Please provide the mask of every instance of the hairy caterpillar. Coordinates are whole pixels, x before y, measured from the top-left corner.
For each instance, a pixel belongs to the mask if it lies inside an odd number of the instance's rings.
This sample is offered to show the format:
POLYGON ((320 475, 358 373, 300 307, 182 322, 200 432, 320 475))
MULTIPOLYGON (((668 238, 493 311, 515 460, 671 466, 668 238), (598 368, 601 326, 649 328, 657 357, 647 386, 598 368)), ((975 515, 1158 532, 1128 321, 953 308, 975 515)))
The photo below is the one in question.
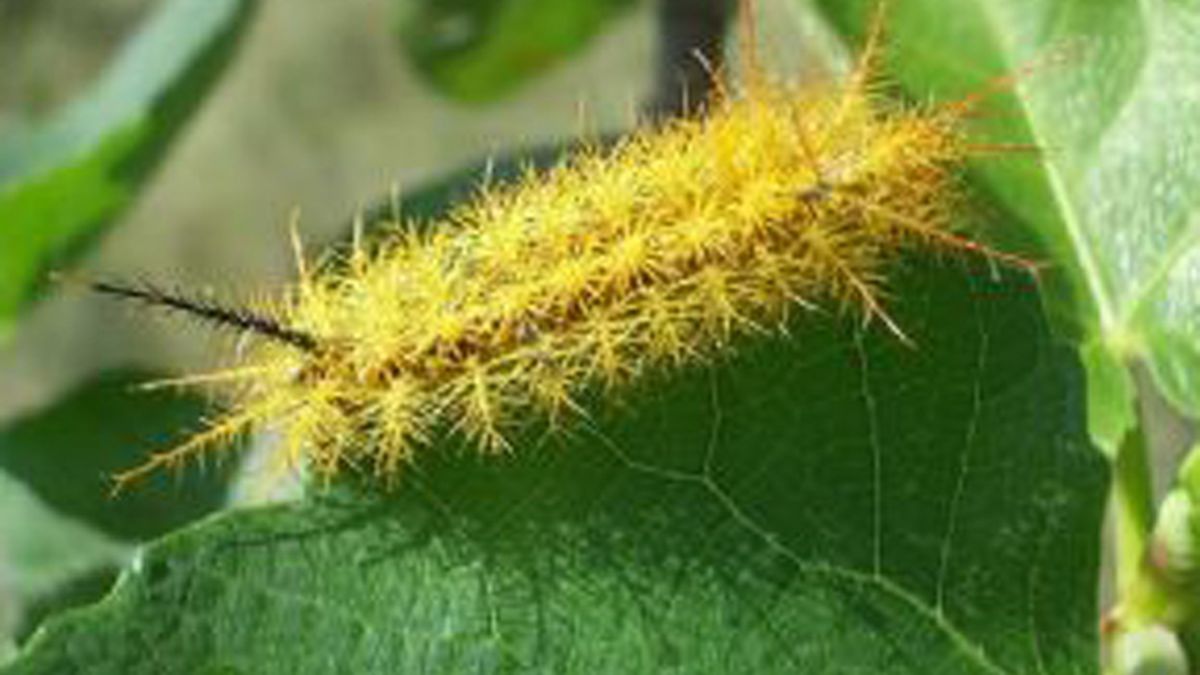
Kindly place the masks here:
POLYGON ((190 313, 256 337, 232 369, 180 380, 186 383, 220 383, 228 393, 231 408, 189 440, 116 477, 119 486, 174 465, 259 425, 272 424, 284 437, 276 457, 279 466, 304 465, 323 478, 350 466, 368 466, 381 476, 392 476, 439 433, 464 433, 484 452, 506 451, 509 432, 531 411, 552 418, 582 412, 576 398, 588 386, 619 387, 648 371, 703 360, 751 333, 783 329, 794 311, 824 304, 854 307, 905 339, 879 299, 888 261, 905 245, 978 248, 950 230, 958 166, 975 149, 961 129, 970 102, 908 108, 877 97, 872 80, 880 19, 862 56, 845 85, 796 87, 771 82, 750 59, 747 83, 739 95, 719 89, 703 113, 637 131, 611 149, 584 148, 547 173, 529 173, 513 185, 486 189, 431 228, 399 223, 389 236, 369 248, 359 238, 340 265, 311 269, 295 236, 299 281, 262 310, 234 310, 150 288, 96 282, 96 290, 190 313))

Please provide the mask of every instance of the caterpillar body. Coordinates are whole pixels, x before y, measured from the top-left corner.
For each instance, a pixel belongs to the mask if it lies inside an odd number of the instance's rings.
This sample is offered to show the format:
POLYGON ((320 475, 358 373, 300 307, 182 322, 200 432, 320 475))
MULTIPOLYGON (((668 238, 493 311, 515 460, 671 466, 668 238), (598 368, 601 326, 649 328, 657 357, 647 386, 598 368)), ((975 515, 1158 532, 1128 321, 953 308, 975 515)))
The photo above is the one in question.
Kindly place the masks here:
POLYGON ((962 129, 967 103, 915 106, 885 102, 871 82, 877 33, 842 86, 777 84, 753 69, 741 94, 719 89, 702 112, 634 132, 612 148, 586 146, 547 172, 529 172, 509 186, 481 187, 476 196, 430 227, 400 222, 373 247, 357 240, 339 264, 310 269, 296 239, 299 280, 260 314, 202 306, 153 290, 96 284, 98 290, 170 306, 241 328, 257 337, 231 369, 181 381, 219 383, 228 393, 230 408, 192 438, 117 476, 118 487, 163 467, 170 467, 254 428, 269 424, 282 435, 275 464, 306 467, 318 477, 329 477, 348 466, 365 467, 384 477, 394 476, 440 433, 465 433, 485 453, 508 451, 510 432, 532 413, 555 420, 584 413, 576 399, 588 387, 618 388, 654 369, 671 368, 713 357, 750 333, 782 330, 795 312, 822 306, 848 307, 904 336, 888 317, 881 300, 887 262, 906 246, 977 248, 951 231, 960 164, 974 150, 962 129))

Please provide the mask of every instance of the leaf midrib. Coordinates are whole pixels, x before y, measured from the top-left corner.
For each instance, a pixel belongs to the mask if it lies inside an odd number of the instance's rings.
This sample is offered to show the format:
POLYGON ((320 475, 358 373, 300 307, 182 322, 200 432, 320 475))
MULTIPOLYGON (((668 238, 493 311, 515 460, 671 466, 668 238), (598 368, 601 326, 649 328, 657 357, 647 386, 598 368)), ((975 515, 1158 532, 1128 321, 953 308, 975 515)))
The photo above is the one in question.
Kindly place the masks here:
MULTIPOLYGON (((1051 190, 1089 292, 1097 308, 1100 336, 1108 343, 1113 336, 1126 336, 1146 305, 1187 255, 1200 245, 1200 214, 1193 212, 1190 220, 1146 276, 1136 279, 1134 288, 1120 304, 1109 291, 1098 253, 1079 215, 1061 168, 1050 156, 1043 163, 1051 190)), ((1096 136, 1092 147, 1093 151, 1109 136, 1111 128, 1142 88, 1142 81, 1146 77, 1147 55, 1140 60, 1138 80, 1127 88, 1118 113, 1112 116, 1104 131, 1096 136)), ((996 13, 987 0, 980 0, 981 13, 994 43, 1000 46, 999 55, 1009 70, 1014 66, 1009 57, 1013 51, 1005 46, 996 13)), ((1046 136, 1024 96, 1015 96, 1036 144, 1044 146, 1046 136)), ((1145 0, 1138 0, 1138 11, 1143 26, 1150 26, 1151 9, 1145 0)))
MULTIPOLYGON (((644 463, 631 458, 615 446, 605 443, 608 448, 628 470, 647 474, 668 482, 680 482, 693 484, 710 495, 735 523, 763 541, 765 545, 784 557, 801 573, 823 575, 850 581, 865 587, 872 587, 908 606, 919 615, 941 630, 959 652, 968 660, 987 672, 999 675, 1008 675, 1009 672, 989 658, 978 641, 973 639, 950 620, 938 605, 932 605, 897 581, 888 577, 879 569, 869 572, 842 565, 812 561, 804 558, 796 551, 782 543, 752 519, 728 491, 708 473, 708 465, 699 473, 688 473, 644 463)), ((1036 640, 1036 631, 1032 632, 1036 640)))
MULTIPOLYGON (((1081 222, 1060 167, 1047 156, 1043 164, 1050 188, 1064 225, 1066 233, 1071 242, 1085 282, 1099 314, 1100 331, 1102 336, 1108 336, 1119 330, 1118 315, 1114 301, 1105 284, 1100 263, 1090 240, 1081 222)), ((1014 67, 1011 57, 1012 49, 1005 43, 995 11, 987 0, 981 0, 978 4, 982 16, 1006 70, 1011 71, 1014 67)), ((1045 146, 1046 136, 1024 96, 1016 95, 1016 99, 1034 142, 1039 146, 1045 146)), ((1097 135, 1097 143, 1106 136, 1108 132, 1097 135)), ((1140 10, 1144 17, 1146 8, 1140 3, 1140 10)), ((1123 105, 1129 101, 1127 96, 1123 105)))

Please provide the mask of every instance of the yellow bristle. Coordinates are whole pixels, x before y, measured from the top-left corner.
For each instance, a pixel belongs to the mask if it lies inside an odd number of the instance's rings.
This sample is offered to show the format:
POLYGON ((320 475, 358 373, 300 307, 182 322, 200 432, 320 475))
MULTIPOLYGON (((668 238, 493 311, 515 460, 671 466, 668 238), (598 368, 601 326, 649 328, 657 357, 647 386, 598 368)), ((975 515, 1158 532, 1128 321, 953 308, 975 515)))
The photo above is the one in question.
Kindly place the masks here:
POLYGON ((799 310, 850 307, 905 339, 880 298, 887 262, 905 245, 979 249, 949 230, 951 209, 958 201, 954 175, 971 147, 960 128, 966 105, 904 108, 882 102, 870 90, 872 45, 844 87, 775 85, 755 69, 742 95, 719 93, 704 114, 638 130, 609 151, 588 145, 551 171, 527 171, 508 187, 489 185, 430 228, 406 222, 369 250, 357 232, 347 265, 312 268, 293 229, 299 281, 271 306, 284 324, 316 337, 318 347, 307 352, 264 341, 247 351, 233 375, 232 412, 188 443, 119 478, 131 480, 250 426, 269 424, 282 429, 279 463, 302 464, 325 479, 348 466, 369 468, 382 477, 394 476, 440 433, 463 433, 484 453, 516 451, 509 438, 534 413, 556 428, 583 414, 577 396, 588 387, 613 391, 653 370, 703 362, 753 333, 784 330, 799 310))

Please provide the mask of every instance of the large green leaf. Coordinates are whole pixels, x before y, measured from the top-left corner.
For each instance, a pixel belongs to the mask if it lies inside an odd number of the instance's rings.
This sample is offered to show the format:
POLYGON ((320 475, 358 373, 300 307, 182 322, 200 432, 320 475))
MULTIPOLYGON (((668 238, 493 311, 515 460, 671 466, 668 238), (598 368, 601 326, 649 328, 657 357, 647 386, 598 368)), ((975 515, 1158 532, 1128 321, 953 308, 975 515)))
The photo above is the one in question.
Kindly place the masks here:
POLYGON ((164 390, 136 391, 136 386, 160 378, 141 371, 111 371, 82 384, 49 407, 17 419, 0 431, 0 468, 21 481, 58 512, 86 523, 114 538, 129 540, 144 540, 159 536, 221 506, 231 464, 181 476, 161 476, 114 499, 110 475, 141 463, 150 451, 161 450, 180 440, 187 430, 196 428, 209 403, 201 396, 164 390))
MULTIPOLYGON (((1200 417, 1200 127, 1200 96, 1196 96, 1195 73, 1200 72, 1200 4, 1175 0, 907 0, 895 3, 886 24, 892 48, 887 64, 908 90, 922 97, 952 98, 983 89, 990 78, 1032 67, 1009 95, 994 95, 984 108, 991 119, 980 125, 993 140, 1032 141, 1042 148, 1041 159, 989 158, 977 162, 978 183, 1010 217, 1011 229, 1023 228, 1041 239, 1058 270, 1073 291, 1051 283, 1053 298, 1082 324, 1085 359, 1089 366, 1093 435, 1111 451, 1132 423, 1131 386, 1122 364, 1132 359, 1145 359, 1168 398, 1183 411, 1200 417)), ((845 33, 860 35, 874 1, 817 0, 845 33)))
POLYGON ((8 592, 16 604, 17 621, 6 626, 0 619, 0 644, 7 637, 23 638, 42 618, 61 609, 94 601, 108 591, 120 562, 132 552, 132 543, 160 536, 222 506, 232 463, 179 477, 163 475, 115 499, 111 494, 110 474, 143 462, 147 452, 176 442, 187 429, 193 428, 209 404, 200 396, 166 391, 138 392, 135 387, 158 377, 139 371, 112 371, 86 382, 50 406, 15 420, 0 431, 0 580, 11 582, 11 588, 0 588, 0 599, 8 592))
POLYGON ((853 318, 807 313, 796 319, 791 337, 754 339, 714 365, 654 376, 619 399, 591 400, 592 419, 550 438, 531 428, 512 456, 484 459, 451 441, 424 456, 391 495, 373 496, 345 488, 299 503, 222 515, 151 545, 103 603, 47 622, 7 673, 206 673, 713 672, 1070 673, 1096 671, 1096 578, 1106 467, 1085 439, 1081 370, 1072 351, 1052 341, 1028 278, 978 265, 919 257, 897 271, 892 311, 918 346, 907 347, 879 327, 862 330, 853 318))
POLYGON ((47 507, 32 491, 4 472, 0 472, 0 615, 0 663, 5 660, 5 641, 27 635, 39 619, 56 607, 85 604, 99 599, 110 587, 118 569, 132 553, 132 547, 47 507), (100 589, 82 582, 101 580, 100 589))
POLYGON ((633 0, 420 0, 415 3, 405 2, 399 33, 402 46, 420 73, 442 93, 470 102, 483 102, 506 94, 533 76, 583 47, 594 34, 623 9, 633 4, 633 0))
POLYGON ((168 144, 210 88, 229 59, 252 6, 252 0, 171 0, 163 3, 88 94, 37 129, 0 140, 0 280, 0 341, 11 329, 16 313, 33 299, 45 283, 47 269, 63 265, 132 201, 137 189, 166 150, 168 144))

